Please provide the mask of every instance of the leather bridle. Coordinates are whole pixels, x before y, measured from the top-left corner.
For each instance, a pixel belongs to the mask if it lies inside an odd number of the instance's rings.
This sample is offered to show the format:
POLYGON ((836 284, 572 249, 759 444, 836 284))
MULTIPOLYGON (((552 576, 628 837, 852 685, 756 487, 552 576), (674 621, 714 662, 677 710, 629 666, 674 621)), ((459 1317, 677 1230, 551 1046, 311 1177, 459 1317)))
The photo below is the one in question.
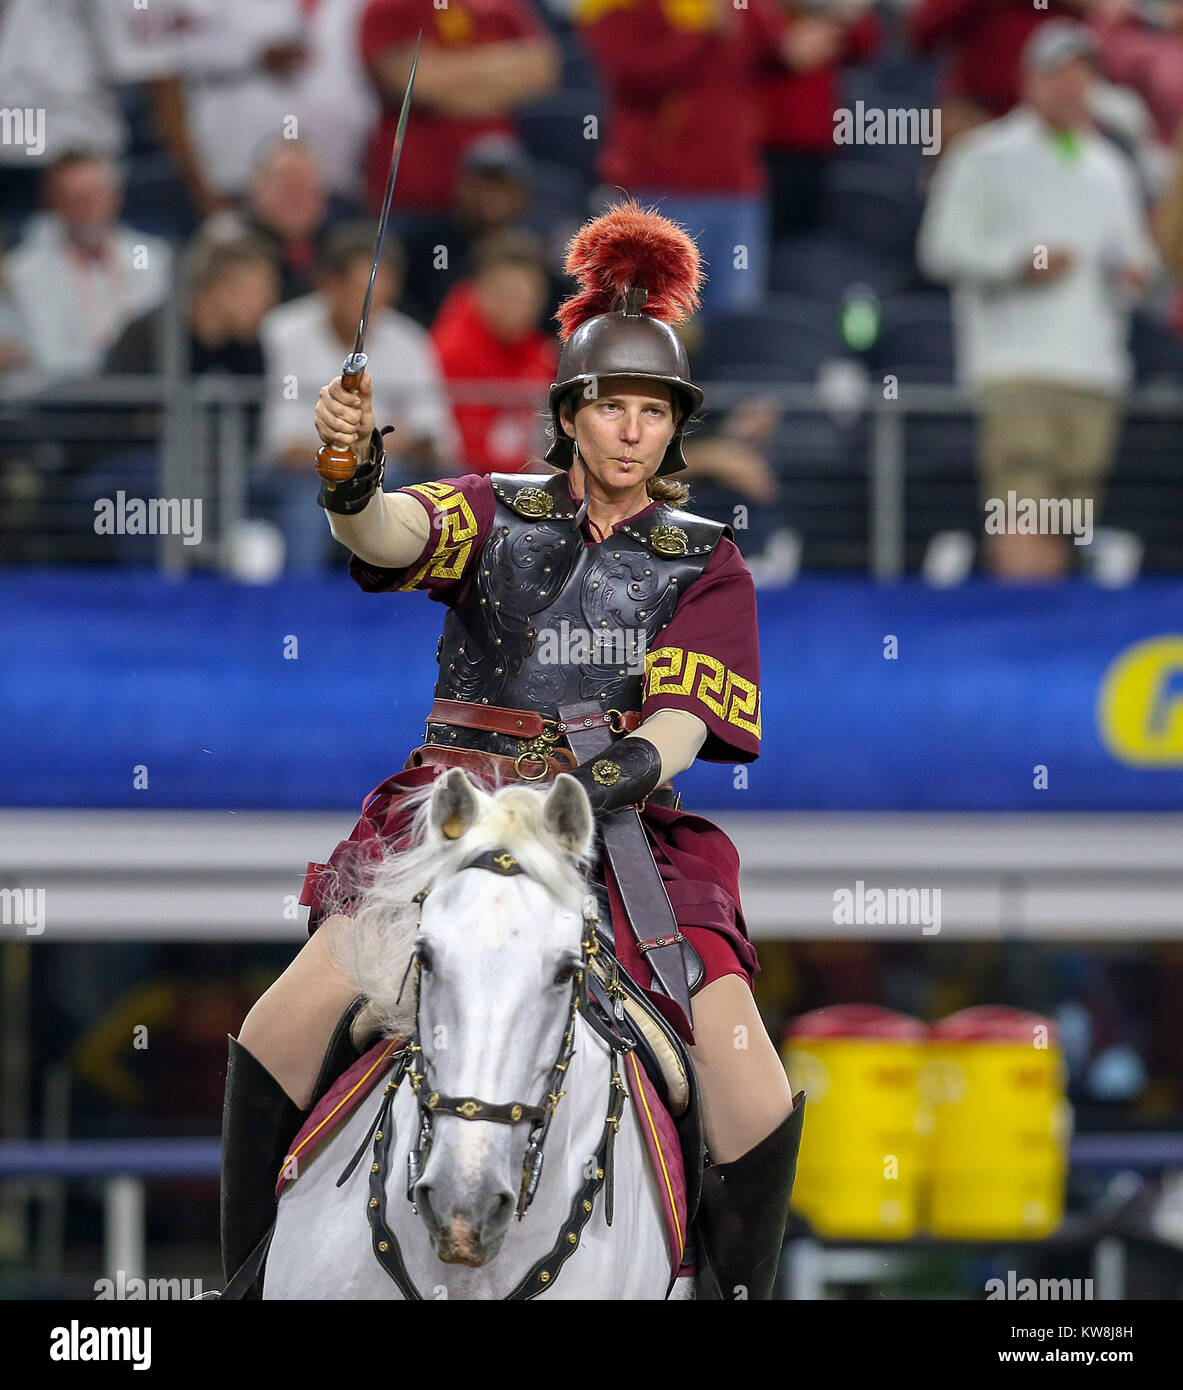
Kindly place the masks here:
MULTIPOLYGON (((580 961, 574 968, 570 1012, 559 1052, 547 1077, 542 1103, 492 1102, 471 1096, 455 1096, 431 1087, 420 1041, 419 1013, 422 966, 421 949, 417 944, 410 963, 415 989, 415 1031, 395 1056, 395 1071, 386 1087, 378 1116, 336 1185, 341 1186, 352 1173, 372 1139, 373 1157, 369 1176, 367 1213, 375 1256, 408 1300, 423 1299, 410 1277, 397 1240, 386 1219, 386 1193, 393 1128, 391 1117, 395 1096, 404 1078, 409 1080, 416 1097, 419 1122, 418 1143, 408 1156, 407 1196, 418 1215, 413 1193, 429 1158, 435 1116, 447 1113, 465 1121, 531 1125, 516 1205, 516 1217, 521 1220, 534 1198, 542 1172, 544 1143, 564 1088, 565 1075, 573 1054, 576 1020, 581 1011, 613 1050, 607 1114, 594 1165, 575 1196, 555 1243, 505 1298, 512 1301, 531 1299, 551 1286, 563 1263, 575 1252, 599 1191, 604 1186, 607 1224, 612 1222, 613 1147, 627 1095, 615 1054, 630 1050, 633 1044, 610 1025, 588 1013, 590 962, 599 950, 595 927, 601 920, 591 895, 584 902, 580 961)), ((506 849, 492 849, 471 858, 460 869, 480 867, 509 877, 526 872, 506 849)), ((421 906, 430 890, 422 889, 412 900, 421 906)))

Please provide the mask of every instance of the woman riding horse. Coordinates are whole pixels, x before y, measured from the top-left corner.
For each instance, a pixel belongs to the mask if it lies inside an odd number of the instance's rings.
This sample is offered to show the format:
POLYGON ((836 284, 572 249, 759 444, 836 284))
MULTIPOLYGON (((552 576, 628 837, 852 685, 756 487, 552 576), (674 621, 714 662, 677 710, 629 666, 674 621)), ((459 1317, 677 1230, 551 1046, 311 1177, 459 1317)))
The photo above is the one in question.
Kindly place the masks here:
POLYGON ((456 765, 490 777, 545 781, 566 770, 582 783, 600 823, 604 846, 595 876, 610 911, 616 956, 690 1045, 709 1156, 696 1223, 697 1244, 724 1297, 771 1298, 792 1186, 803 1115, 755 1006, 751 982, 759 965, 739 908, 738 852, 717 825, 680 809, 668 782, 698 759, 734 764, 754 761, 760 748, 759 659, 754 584, 727 527, 677 508, 689 491, 668 476, 684 468, 682 431, 704 397, 691 382, 685 349, 671 325, 695 311, 702 274, 696 245, 675 223, 627 202, 586 224, 571 242, 566 266, 581 286, 558 311, 563 348, 550 398, 553 474, 471 475, 382 491, 383 457, 368 374, 352 392, 337 379, 320 393, 315 426, 324 444, 356 448, 362 461, 353 478, 319 492, 333 535, 351 550, 350 574, 366 592, 424 591, 448 608, 438 654, 440 673, 423 746, 367 800, 356 831, 323 866, 311 866, 303 901, 310 906, 310 940, 248 1015, 230 1048, 223 1159, 223 1256, 230 1276, 270 1225, 276 1171, 311 1104, 357 1052, 349 1045, 355 989, 335 963, 334 940, 349 929, 347 885, 374 846, 398 848, 405 792, 456 765))

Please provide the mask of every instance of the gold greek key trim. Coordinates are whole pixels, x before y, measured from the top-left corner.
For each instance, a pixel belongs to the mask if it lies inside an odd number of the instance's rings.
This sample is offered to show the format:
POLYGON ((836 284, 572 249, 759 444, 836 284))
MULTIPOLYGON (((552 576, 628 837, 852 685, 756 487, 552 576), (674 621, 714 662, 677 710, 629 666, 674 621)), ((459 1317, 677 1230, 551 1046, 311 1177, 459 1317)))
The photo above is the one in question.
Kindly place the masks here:
POLYGON ((758 685, 733 672, 714 656, 667 645, 647 652, 644 697, 666 694, 684 695, 696 700, 721 720, 760 738, 761 733, 760 691, 758 685))
POLYGON ((438 481, 415 484, 402 490, 419 494, 431 504, 439 520, 439 538, 433 553, 411 579, 399 587, 401 591, 419 589, 430 579, 452 580, 460 578, 468 562, 478 529, 476 518, 465 495, 450 484, 438 481))

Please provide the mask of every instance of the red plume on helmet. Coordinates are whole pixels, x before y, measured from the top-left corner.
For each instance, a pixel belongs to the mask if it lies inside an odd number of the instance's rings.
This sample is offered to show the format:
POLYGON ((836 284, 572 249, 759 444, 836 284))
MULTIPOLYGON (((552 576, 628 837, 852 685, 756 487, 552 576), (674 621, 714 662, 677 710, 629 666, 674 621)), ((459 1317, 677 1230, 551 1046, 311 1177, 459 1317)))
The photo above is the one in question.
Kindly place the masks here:
POLYGON ((584 225, 569 242, 564 270, 576 279, 580 287, 559 306, 556 316, 563 342, 586 320, 615 309, 628 289, 645 289, 644 314, 668 323, 676 323, 689 317, 700 306, 699 291, 703 280, 699 248, 682 228, 655 210, 646 210, 630 198, 584 225))

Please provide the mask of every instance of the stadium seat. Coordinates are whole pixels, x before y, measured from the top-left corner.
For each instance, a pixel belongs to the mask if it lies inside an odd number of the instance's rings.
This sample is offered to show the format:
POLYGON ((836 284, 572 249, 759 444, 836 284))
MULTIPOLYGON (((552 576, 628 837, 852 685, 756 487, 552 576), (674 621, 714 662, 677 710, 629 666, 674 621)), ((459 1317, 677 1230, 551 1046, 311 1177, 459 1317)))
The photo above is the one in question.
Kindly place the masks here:
POLYGON ((890 256, 829 233, 784 239, 773 248, 770 279, 773 291, 807 296, 836 305, 853 284, 866 284, 881 297, 907 288, 916 278, 911 257, 890 256))
POLYGON ((742 361, 733 363, 716 363, 710 370, 709 378, 696 369, 694 378, 701 384, 709 380, 724 383, 751 383, 760 385, 815 384, 817 373, 794 361, 769 361, 755 362, 742 361))
POLYGON ((770 295, 765 307, 758 311, 726 315, 711 321, 701 355, 703 375, 738 361, 776 365, 805 374, 805 379, 811 380, 823 362, 843 354, 834 317, 829 307, 803 297, 770 295))
POLYGON ((884 301, 880 337, 871 352, 871 360, 876 370, 893 373, 903 379, 917 379, 915 375, 905 378, 904 366, 914 373, 919 368, 923 384, 948 383, 954 380, 955 356, 953 327, 949 297, 939 292, 893 296, 884 301))
POLYGON ((539 160, 533 164, 531 172, 534 186, 534 196, 529 213, 530 224, 541 229, 548 228, 560 222, 581 221, 588 216, 591 181, 584 172, 554 162, 539 160))
POLYGON ((857 245, 865 245, 888 257, 909 259, 913 254, 923 208, 912 171, 887 165, 839 160, 830 169, 827 223, 834 233, 857 245))
POLYGON ((573 170, 593 171, 601 144, 597 139, 587 138, 585 133, 587 116, 594 115, 602 119, 602 103, 599 93, 593 89, 556 90, 540 101, 518 111, 516 121, 518 136, 530 154, 537 160, 549 161, 573 170))
MULTIPOLYGON (((578 29, 556 26, 553 36, 558 43, 562 57, 562 79, 561 84, 564 89, 578 88, 595 89, 599 84, 597 68, 578 29)), ((540 6, 540 10, 550 24, 555 25, 555 16, 548 12, 548 6, 540 6)))
POLYGON ((1177 386, 1183 385, 1183 339, 1168 326, 1139 313, 1133 321, 1130 343, 1135 362, 1138 385, 1165 384, 1177 386))
MULTIPOLYGON (((931 91, 935 85, 928 73, 901 63, 896 70, 878 64, 875 69, 852 67, 843 71, 843 91, 838 106, 855 112, 861 100, 867 109, 891 110, 896 109, 917 110, 932 109, 936 103, 931 91)), ((850 144, 839 147, 839 161, 913 172, 932 162, 917 145, 888 145, 850 144)))

